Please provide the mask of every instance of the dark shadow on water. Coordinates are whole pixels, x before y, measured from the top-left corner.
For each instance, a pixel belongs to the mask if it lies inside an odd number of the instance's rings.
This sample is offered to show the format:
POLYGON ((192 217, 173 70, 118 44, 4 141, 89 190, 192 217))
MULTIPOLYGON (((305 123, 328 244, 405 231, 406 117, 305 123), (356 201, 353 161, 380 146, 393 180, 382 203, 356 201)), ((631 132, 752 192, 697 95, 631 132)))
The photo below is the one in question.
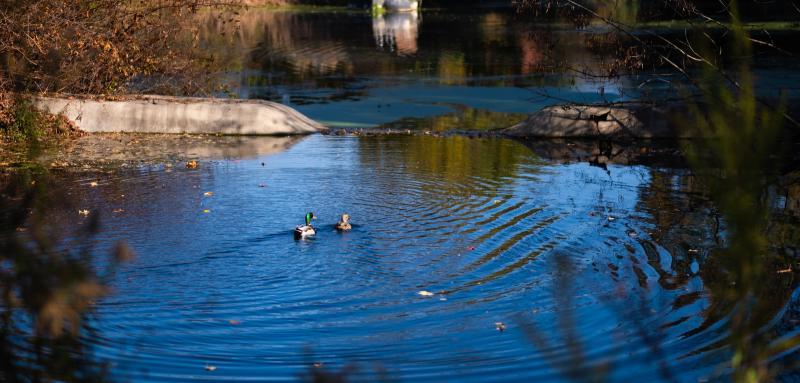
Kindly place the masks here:
POLYGON ((79 381, 90 382, 107 380, 107 365, 95 357, 91 348, 84 343, 97 335, 89 324, 94 304, 109 292, 107 282, 112 276, 118 264, 132 258, 132 252, 122 242, 114 248, 106 262, 98 264, 92 242, 100 227, 98 214, 88 213, 82 226, 74 229, 62 227, 53 221, 51 216, 57 209, 66 208, 77 214, 77 210, 57 192, 53 192, 51 180, 46 172, 35 170, 0 174, 0 295, 0 361, 0 380, 9 382, 24 381, 79 381))

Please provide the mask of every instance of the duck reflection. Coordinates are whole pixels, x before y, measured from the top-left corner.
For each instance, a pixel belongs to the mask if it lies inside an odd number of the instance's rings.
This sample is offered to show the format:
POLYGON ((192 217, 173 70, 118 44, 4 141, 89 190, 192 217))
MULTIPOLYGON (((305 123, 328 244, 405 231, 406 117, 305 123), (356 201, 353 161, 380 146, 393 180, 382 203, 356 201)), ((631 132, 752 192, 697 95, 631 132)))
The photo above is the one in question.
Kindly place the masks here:
POLYGON ((418 11, 408 11, 410 12, 390 13, 380 15, 376 15, 373 19, 373 32, 376 44, 379 48, 388 50, 402 56, 417 54, 418 48, 418 41, 420 18, 418 11))

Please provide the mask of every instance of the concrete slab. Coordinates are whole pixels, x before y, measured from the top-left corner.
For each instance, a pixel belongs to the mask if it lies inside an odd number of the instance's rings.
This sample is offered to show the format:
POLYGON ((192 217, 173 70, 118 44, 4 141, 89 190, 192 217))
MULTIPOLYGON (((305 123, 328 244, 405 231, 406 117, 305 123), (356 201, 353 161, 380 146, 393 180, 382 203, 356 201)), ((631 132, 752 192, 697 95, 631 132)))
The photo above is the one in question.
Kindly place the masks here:
POLYGON ((62 114, 74 123, 82 130, 89 132, 179 133, 242 135, 284 135, 307 134, 325 131, 327 128, 285 105, 261 100, 245 100, 202 98, 190 98, 159 96, 128 97, 121 100, 104 100, 63 97, 34 97, 34 104, 37 108, 55 114, 62 114))

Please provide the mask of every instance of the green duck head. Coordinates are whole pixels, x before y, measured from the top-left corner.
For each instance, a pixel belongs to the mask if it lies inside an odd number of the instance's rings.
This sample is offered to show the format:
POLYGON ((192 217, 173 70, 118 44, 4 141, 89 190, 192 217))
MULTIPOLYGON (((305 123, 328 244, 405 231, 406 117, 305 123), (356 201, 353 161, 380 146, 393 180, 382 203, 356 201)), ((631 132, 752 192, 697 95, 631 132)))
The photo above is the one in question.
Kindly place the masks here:
POLYGON ((307 226, 309 226, 311 225, 311 221, 316 218, 312 212, 308 212, 306 215, 305 220, 307 226))

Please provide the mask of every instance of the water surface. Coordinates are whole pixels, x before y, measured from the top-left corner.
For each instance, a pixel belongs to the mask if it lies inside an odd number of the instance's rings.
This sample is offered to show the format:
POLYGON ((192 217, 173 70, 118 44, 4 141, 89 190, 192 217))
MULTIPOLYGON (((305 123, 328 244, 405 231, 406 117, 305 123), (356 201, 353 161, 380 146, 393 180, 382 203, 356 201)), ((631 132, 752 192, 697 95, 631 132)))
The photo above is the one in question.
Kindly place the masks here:
MULTIPOLYGON (((245 147, 266 149, 206 158, 198 168, 143 166, 99 174, 65 173, 62 183, 77 205, 102 215, 102 231, 96 239, 100 251, 123 239, 137 252, 137 259, 120 270, 112 282, 116 293, 98 304, 97 339, 92 341, 100 359, 111 361, 116 379, 133 381, 240 380, 293 380, 319 365, 331 372, 354 364, 351 375, 369 380, 385 377, 407 381, 559 381, 581 370, 614 381, 692 381, 718 377, 731 357, 723 342, 728 335, 729 304, 712 288, 724 279, 710 256, 724 245, 724 232, 714 208, 684 169, 663 161, 644 165, 644 148, 634 147, 610 162, 592 143, 551 146, 500 139, 419 136, 339 137, 313 136, 285 145, 286 151, 275 153, 267 138, 253 138, 245 147), (308 211, 316 213, 318 233, 312 240, 296 241, 290 233, 308 211), (332 229, 340 213, 351 214, 355 229, 343 234, 332 229)), ((798 314, 796 283, 790 273, 771 278, 770 325, 764 329, 777 337, 795 333, 798 314)), ((797 251, 798 190, 778 188, 772 234, 777 251, 797 251)), ((66 225, 79 225, 87 219, 69 210, 60 217, 66 225)))

